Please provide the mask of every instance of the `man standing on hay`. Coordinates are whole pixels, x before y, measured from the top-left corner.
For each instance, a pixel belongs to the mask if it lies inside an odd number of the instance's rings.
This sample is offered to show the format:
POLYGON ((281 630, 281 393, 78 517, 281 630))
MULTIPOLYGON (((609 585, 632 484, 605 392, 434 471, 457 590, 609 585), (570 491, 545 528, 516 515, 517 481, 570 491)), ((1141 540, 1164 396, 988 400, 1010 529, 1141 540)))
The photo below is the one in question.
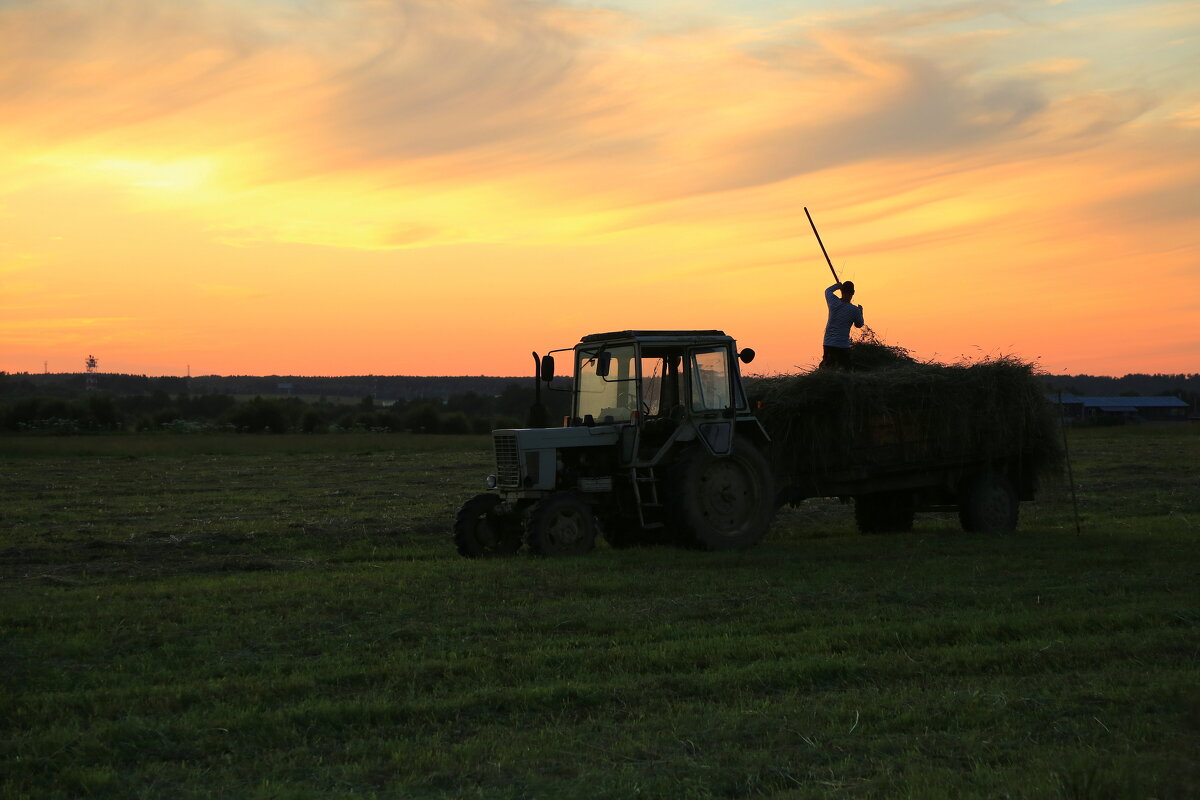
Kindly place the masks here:
POLYGON ((820 367, 851 369, 850 346, 850 325, 860 328, 864 327, 863 307, 850 303, 855 291, 853 281, 837 282, 825 290, 825 297, 828 308, 828 319, 824 335, 823 356, 820 367), (841 298, 836 297, 834 291, 841 289, 841 298))

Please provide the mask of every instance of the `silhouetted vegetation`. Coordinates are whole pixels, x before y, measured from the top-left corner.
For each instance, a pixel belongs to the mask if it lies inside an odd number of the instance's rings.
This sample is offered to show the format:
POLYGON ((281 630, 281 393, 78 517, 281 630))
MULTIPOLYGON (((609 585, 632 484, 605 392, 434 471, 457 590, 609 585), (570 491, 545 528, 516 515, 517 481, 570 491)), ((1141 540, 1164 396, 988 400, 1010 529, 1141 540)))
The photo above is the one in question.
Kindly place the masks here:
MULTIPOLYGON (((100 375, 101 391, 88 391, 82 375, 13 375, 0 373, 0 431, 48 434, 134 432, 195 433, 222 432, 267 433, 411 432, 455 434, 486 434, 496 428, 524 426, 535 395, 531 380, 488 378, 439 379, 405 379, 410 390, 423 380, 428 395, 384 398, 370 393, 351 398, 332 393, 314 396, 295 393, 297 378, 284 381, 288 393, 280 394, 280 379, 235 379, 231 385, 241 388, 269 385, 272 389, 246 396, 235 393, 198 390, 203 380, 119 375, 100 375), (478 388, 445 392, 468 384, 478 388)), ((543 402, 553 410, 552 420, 567 415, 567 393, 543 392, 543 402)), ((327 383, 309 388, 362 387, 355 379, 310 379, 327 383)), ((372 379, 372 385, 397 386, 386 378, 372 379)))
MULTIPOLYGON (((497 428, 526 426, 534 398, 533 379, 479 376, 447 377, 381 376, 318 377, 254 376, 153 377, 105 373, 97 376, 98 391, 87 391, 85 374, 0 374, 0 431, 40 433, 127 432, 278 432, 331 433, 355 431, 485 434, 497 428)), ((1200 374, 1134 374, 1116 378, 1090 375, 1040 376, 1048 391, 1082 395, 1176 396, 1200 409, 1200 374)), ((569 412, 569 394, 545 390, 541 396, 553 425, 569 412)), ((759 381, 750 377, 746 388, 753 394, 759 381)), ((555 386, 565 386, 568 379, 559 377, 555 386)))

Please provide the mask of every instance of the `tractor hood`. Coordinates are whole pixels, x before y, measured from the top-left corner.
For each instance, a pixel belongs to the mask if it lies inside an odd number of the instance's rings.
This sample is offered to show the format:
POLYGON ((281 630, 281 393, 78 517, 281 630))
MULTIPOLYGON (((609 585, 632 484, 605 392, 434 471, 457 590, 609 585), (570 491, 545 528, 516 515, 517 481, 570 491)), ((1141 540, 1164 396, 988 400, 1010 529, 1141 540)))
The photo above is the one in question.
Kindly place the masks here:
POLYGON ((493 434, 497 473, 497 488, 511 490, 553 488, 557 467, 557 450, 573 448, 598 448, 617 444, 623 425, 599 425, 556 428, 510 429, 495 430, 493 434))

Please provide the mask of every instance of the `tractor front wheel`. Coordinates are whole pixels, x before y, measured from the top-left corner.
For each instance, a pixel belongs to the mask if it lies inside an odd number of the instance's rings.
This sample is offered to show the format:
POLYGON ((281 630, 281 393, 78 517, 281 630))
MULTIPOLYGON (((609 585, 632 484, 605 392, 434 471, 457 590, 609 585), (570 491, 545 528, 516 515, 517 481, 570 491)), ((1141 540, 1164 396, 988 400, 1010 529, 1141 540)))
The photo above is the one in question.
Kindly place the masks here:
POLYGON ((465 557, 476 558, 511 555, 519 550, 522 543, 520 522, 511 514, 501 513, 499 509, 503 501, 497 494, 484 493, 471 498, 457 512, 453 526, 453 536, 458 552, 465 557))
POLYGON ((526 542, 532 554, 546 556, 568 556, 585 554, 593 549, 597 530, 596 520, 589 506, 575 494, 568 492, 558 492, 543 498, 530 510, 526 519, 525 530, 526 542))

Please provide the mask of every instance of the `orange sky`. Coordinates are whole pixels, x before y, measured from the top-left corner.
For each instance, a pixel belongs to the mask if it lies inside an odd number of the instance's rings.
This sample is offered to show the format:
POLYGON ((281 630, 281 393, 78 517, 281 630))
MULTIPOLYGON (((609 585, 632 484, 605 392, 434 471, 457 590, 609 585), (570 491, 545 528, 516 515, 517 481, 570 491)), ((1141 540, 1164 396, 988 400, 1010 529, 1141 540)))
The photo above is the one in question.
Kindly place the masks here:
POLYGON ((531 351, 570 346, 584 333, 627 328, 721 328, 758 351, 757 374, 806 368, 819 359, 829 273, 802 210, 811 209, 842 278, 855 280, 868 323, 888 341, 941 361, 1013 353, 1056 373, 1200 372, 1200 6, 1193 2, 1032 1, 893 4, 796 0, 583 3, 516 0, 110 0, 0 0, 0 371, 80 371, 91 353, 104 371, 152 374, 525 374, 531 351))

